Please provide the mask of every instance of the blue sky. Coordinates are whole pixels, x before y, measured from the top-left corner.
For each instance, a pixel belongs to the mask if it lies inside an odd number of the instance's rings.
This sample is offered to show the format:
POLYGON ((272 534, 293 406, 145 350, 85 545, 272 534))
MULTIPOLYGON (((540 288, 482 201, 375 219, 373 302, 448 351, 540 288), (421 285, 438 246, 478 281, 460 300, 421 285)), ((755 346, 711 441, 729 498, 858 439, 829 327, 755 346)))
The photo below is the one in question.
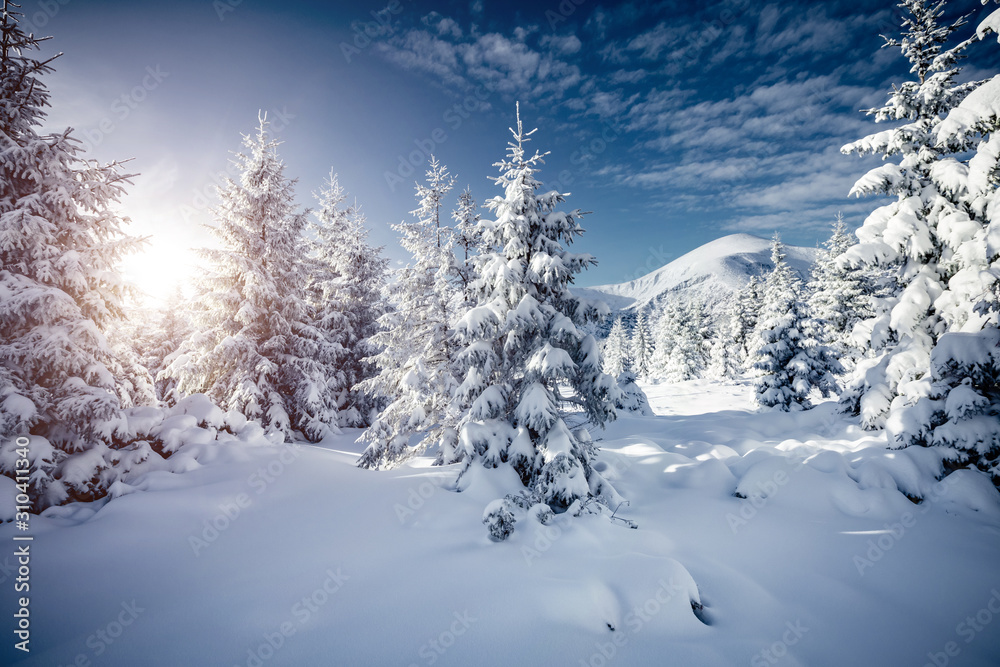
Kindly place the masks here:
MULTIPOLYGON (((788 243, 810 246, 825 238, 838 210, 856 227, 875 203, 848 199, 848 190, 873 162, 839 154, 840 146, 879 129, 858 110, 880 104, 891 82, 905 78, 907 66, 895 49, 881 49, 880 33, 897 34, 899 10, 891 2, 830 2, 600 3, 591 0, 432 2, 402 0, 342 3, 241 0, 150 2, 23 0, 26 22, 39 34, 53 34, 45 49, 65 52, 46 81, 54 97, 48 126, 73 126, 93 157, 106 160, 132 158, 128 170, 139 173, 123 205, 136 233, 152 236, 148 253, 131 261, 128 269, 151 291, 167 288, 173 275, 191 275, 192 249, 212 242, 202 225, 212 222, 213 186, 263 109, 269 113, 301 205, 312 206, 315 192, 332 168, 367 215, 373 238, 394 262, 407 260, 389 227, 415 208, 413 188, 431 151, 457 176, 455 195, 468 184, 479 201, 500 193, 490 180, 503 153, 518 99, 526 126, 539 128, 533 147, 550 152, 540 179, 570 194, 566 207, 589 211, 577 249, 595 254, 600 263, 579 278, 580 285, 620 282, 647 272, 714 238, 741 230, 767 237, 777 230, 788 243)), ((983 78, 997 61, 988 45, 973 50, 965 73, 983 78)), ((954 11, 972 12, 968 32, 989 9, 974 2, 952 2, 954 11)))

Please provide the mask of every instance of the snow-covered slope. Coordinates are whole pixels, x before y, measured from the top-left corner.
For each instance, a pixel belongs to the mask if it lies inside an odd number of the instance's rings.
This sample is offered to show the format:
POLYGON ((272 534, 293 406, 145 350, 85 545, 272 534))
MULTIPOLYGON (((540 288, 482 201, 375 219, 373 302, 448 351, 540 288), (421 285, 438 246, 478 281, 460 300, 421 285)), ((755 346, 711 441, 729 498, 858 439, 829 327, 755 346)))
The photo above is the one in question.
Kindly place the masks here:
POLYGON ((461 494, 450 490, 460 465, 437 467, 425 456, 386 473, 358 469, 354 429, 316 446, 221 442, 209 448, 216 456, 182 475, 156 470, 135 485, 144 491, 97 503, 71 505, 31 518, 33 542, 13 542, 15 523, 0 523, 0 607, 6 616, 0 666, 176 667, 427 666, 443 667, 696 665, 700 667, 829 665, 867 667, 927 664, 990 667, 1000 664, 997 564, 1000 560, 1000 500, 985 474, 963 469, 940 481, 942 450, 919 447, 888 451, 884 434, 862 431, 828 402, 806 413, 752 413, 749 386, 693 382, 645 386, 658 417, 623 417, 604 430, 596 466, 630 500, 617 514, 639 524, 636 530, 598 515, 520 521, 506 543, 492 543, 481 521, 484 505, 516 485, 502 469, 472 468, 479 480, 461 494), (30 596, 31 654, 14 649, 14 596, 30 596), (15 593, 19 543, 30 544, 30 592, 15 593), (904 493, 925 498, 916 505, 904 493))
MULTIPOLYGON (((698 297, 711 305, 744 286, 753 275, 760 276, 771 270, 770 251, 770 240, 747 234, 741 233, 723 237, 710 242, 642 277, 625 283, 573 289, 578 296, 602 299, 614 310, 643 307, 653 301, 667 297, 684 301, 698 297)), ((817 254, 817 249, 786 245, 788 263, 805 281, 817 254)))

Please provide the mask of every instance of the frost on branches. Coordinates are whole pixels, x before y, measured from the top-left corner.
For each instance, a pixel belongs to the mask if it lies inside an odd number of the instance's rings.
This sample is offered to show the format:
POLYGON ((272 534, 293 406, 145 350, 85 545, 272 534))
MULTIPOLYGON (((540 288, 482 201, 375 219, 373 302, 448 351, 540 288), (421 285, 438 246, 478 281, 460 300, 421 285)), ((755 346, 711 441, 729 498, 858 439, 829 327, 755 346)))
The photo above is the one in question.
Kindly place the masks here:
POLYGON ((126 289, 117 267, 121 257, 137 248, 138 240, 123 233, 124 220, 113 210, 128 179, 115 164, 103 165, 85 159, 69 129, 46 136, 37 132, 45 117, 50 95, 39 77, 51 71, 49 64, 29 57, 40 41, 20 29, 13 7, 5 2, 0 33, 0 233, 0 472, 15 478, 13 449, 18 436, 32 434, 30 492, 35 510, 73 500, 89 500, 105 494, 112 480, 101 472, 114 466, 129 429, 122 407, 143 390, 128 380, 123 365, 131 367, 132 359, 118 359, 106 336, 122 315, 122 302, 126 289))
POLYGON ((452 230, 441 224, 441 209, 445 195, 452 189, 453 181, 446 168, 432 156, 425 185, 417 185, 418 208, 411 213, 417 221, 393 226, 401 235, 400 243, 413 257, 412 263, 398 271, 390 290, 391 310, 381 320, 382 331, 373 338, 382 351, 373 359, 380 373, 360 385, 363 389, 385 397, 389 403, 361 438, 368 444, 357 464, 365 468, 388 468, 396 465, 434 445, 439 446, 439 462, 453 463, 457 455, 458 416, 454 398, 458 383, 454 373, 455 352, 451 324, 454 304, 460 299, 461 291, 456 285, 457 263, 454 252, 452 230))
POLYGON ((802 284, 785 261, 784 245, 775 237, 772 243, 771 259, 773 266, 764 283, 764 298, 757 329, 761 344, 755 353, 753 367, 757 374, 755 381, 755 399, 758 405, 786 411, 810 408, 809 394, 816 388, 825 396, 836 390, 834 374, 840 370, 840 365, 825 346, 816 341, 811 333, 814 329, 805 312, 805 303, 801 300, 802 284))
MULTIPOLYGON (((565 196, 554 191, 542 192, 536 174, 543 155, 525 156, 525 145, 533 131, 524 133, 519 114, 506 159, 496 164, 501 174, 495 181, 505 192, 485 204, 497 218, 486 229, 488 245, 496 249, 477 258, 478 278, 474 287, 478 305, 468 310, 457 323, 457 338, 462 346, 458 359, 462 374, 457 396, 468 407, 460 426, 460 440, 465 456, 459 486, 478 476, 470 470, 477 466, 512 469, 534 504, 543 503, 556 511, 579 511, 592 497, 599 503, 615 503, 620 497, 591 465, 597 449, 584 428, 573 429, 566 421, 571 418, 599 426, 614 418, 619 390, 614 378, 602 373, 599 342, 578 327, 607 315, 606 307, 573 296, 568 288, 576 274, 596 261, 591 255, 570 253, 564 248, 584 231, 579 224, 580 211, 564 212, 556 209, 565 196)), ((497 540, 506 536, 514 501, 509 496, 483 518, 497 540)))
POLYGON ((204 393, 226 410, 233 410, 263 425, 267 431, 290 437, 294 429, 314 441, 339 430, 337 386, 328 382, 327 371, 338 362, 343 348, 314 323, 305 298, 307 248, 302 237, 306 214, 293 211, 293 182, 287 179, 276 151, 277 143, 268 137, 266 118, 261 118, 256 135, 243 137, 247 154, 238 154, 239 182, 229 180, 219 193, 221 201, 215 212, 219 224, 213 228, 221 243, 221 249, 202 251, 212 267, 203 284, 196 331, 172 357, 165 373, 177 379, 177 390, 182 394, 204 393))

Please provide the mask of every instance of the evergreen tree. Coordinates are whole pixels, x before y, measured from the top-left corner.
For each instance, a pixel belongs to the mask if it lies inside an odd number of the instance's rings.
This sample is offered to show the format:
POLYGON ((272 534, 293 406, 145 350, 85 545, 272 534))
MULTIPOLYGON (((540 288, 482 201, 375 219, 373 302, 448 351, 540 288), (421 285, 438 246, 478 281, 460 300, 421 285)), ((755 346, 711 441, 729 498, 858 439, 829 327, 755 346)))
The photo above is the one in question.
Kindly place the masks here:
MULTIPOLYGON (((935 207, 928 219, 936 252, 923 266, 907 255, 906 266, 919 266, 918 275, 936 288, 925 317, 936 324, 929 334, 933 344, 927 364, 913 369, 914 380, 897 382, 898 395, 892 401, 886 427, 890 441, 894 446, 922 445, 947 447, 957 451, 949 466, 975 465, 992 476, 994 484, 1000 489, 1000 256, 1000 177, 999 140, 1000 118, 995 105, 1000 92, 1000 75, 996 75, 970 93, 934 129, 934 149, 952 154, 930 169, 928 189, 935 207)), ((1000 10, 993 11, 978 27, 977 37, 984 40, 990 32, 1000 34, 1000 10)))
POLYGON ((825 396, 837 389, 833 374, 840 371, 840 365, 826 347, 809 336, 810 325, 804 303, 801 299, 802 284, 785 261, 784 247, 776 235, 773 241, 771 257, 773 268, 764 283, 764 300, 758 325, 761 344, 755 354, 753 367, 757 373, 755 381, 755 399, 759 406, 776 408, 784 411, 804 409, 810 407, 809 395, 815 387, 825 396))
POLYGON ((666 371, 666 378, 671 381, 684 381, 700 377, 704 365, 702 332, 704 325, 704 312, 698 303, 686 303, 681 306, 674 330, 674 344, 667 362, 666 371))
POLYGON ((709 345, 708 375, 720 379, 739 379, 747 373, 753 363, 751 360, 761 345, 757 327, 763 295, 762 286, 757 276, 751 276, 747 284, 732 297, 724 311, 709 345))
POLYGON ((175 394, 176 380, 163 373, 166 369, 168 357, 180 348, 183 343, 192 333, 189 310, 181 289, 177 286, 162 308, 152 313, 152 317, 142 324, 148 328, 148 334, 144 336, 136 332, 143 344, 141 356, 142 362, 155 379, 154 385, 156 398, 171 405, 175 404, 179 397, 175 394))
POLYGON ((714 337, 711 342, 707 372, 709 376, 720 380, 735 379, 739 378, 744 371, 745 353, 744 340, 740 339, 742 315, 737 309, 743 305, 741 299, 735 297, 729 301, 724 310, 714 337))
POLYGON ((704 304, 697 300, 677 305, 670 303, 666 304, 656 327, 656 351, 653 356, 652 361, 655 376, 673 382, 677 382, 700 377, 704 370, 708 356, 709 325, 704 309, 704 304))
MULTIPOLYGON (((571 253, 564 248, 584 231, 579 224, 580 211, 564 212, 556 209, 565 196, 555 191, 544 192, 536 176, 543 154, 526 157, 525 145, 534 131, 524 132, 519 115, 506 158, 495 165, 501 170, 496 182, 505 192, 485 204, 497 218, 484 228, 491 251, 477 257, 476 306, 467 311, 457 325, 457 338, 464 347, 458 357, 464 372, 457 398, 468 408, 461 423, 461 442, 466 459, 458 484, 463 485, 472 466, 512 467, 531 498, 560 512, 587 498, 609 503, 620 497, 591 465, 598 449, 584 429, 572 430, 567 423, 567 407, 577 410, 593 424, 599 426, 616 417, 615 404, 619 391, 614 379, 601 372, 600 345, 578 327, 607 314, 607 310, 573 296, 568 288, 577 272, 596 262, 592 255, 571 253)), ((483 518, 495 540, 505 538, 514 517, 510 498, 490 504, 483 518)))
POLYGON ((733 314, 735 319, 733 326, 742 372, 746 372, 749 368, 751 358, 757 345, 759 337, 755 336, 760 315, 761 306, 764 298, 763 286, 757 276, 752 276, 743 290, 739 292, 733 314))
POLYGON ((671 356, 676 345, 677 332, 680 326, 681 311, 675 303, 668 301, 664 303, 653 329, 653 337, 655 348, 651 358, 651 376, 659 380, 667 379, 671 370, 671 356))
POLYGON ((856 323, 873 315, 872 306, 873 285, 870 280, 860 269, 838 260, 857 242, 848 232, 842 216, 838 214, 831 236, 825 243, 819 254, 808 286, 810 315, 821 329, 820 340, 830 347, 833 354, 843 361, 854 352, 853 331, 856 323))
POLYGON ((624 372, 632 370, 632 361, 628 346, 628 338, 620 316, 615 319, 603 348, 603 372, 616 378, 624 372))
POLYGON ((376 370, 367 359, 379 351, 370 344, 378 329, 378 319, 384 311, 381 294, 388 261, 381 256, 382 247, 370 247, 364 217, 357 205, 345 206, 346 194, 332 170, 325 187, 316 197, 320 206, 311 227, 315 239, 312 246, 314 266, 308 290, 316 324, 330 342, 339 346, 338 354, 330 359, 326 372, 330 389, 334 392, 341 425, 355 427, 369 425, 379 404, 377 399, 358 388, 359 383, 375 375, 376 370))
POLYGON ((459 382, 454 377, 455 352, 452 340, 452 307, 460 293, 453 280, 458 273, 451 229, 441 224, 441 205, 454 182, 447 170, 432 156, 428 168, 426 185, 417 185, 418 208, 412 212, 417 222, 399 224, 394 227, 401 235, 401 245, 413 255, 413 262, 398 273, 390 296, 395 308, 382 319, 382 331, 373 338, 382 351, 373 358, 379 369, 378 375, 361 383, 361 387, 386 398, 390 403, 361 437, 368 444, 357 464, 366 468, 383 468, 395 466, 432 445, 440 446, 439 460, 450 464, 457 456, 457 415, 453 397, 459 382), (410 439, 418 435, 420 440, 411 447, 410 439))
POLYGON ((956 83, 960 68, 956 66, 972 39, 946 49, 955 31, 965 24, 964 16, 948 25, 939 25, 945 2, 928 3, 924 0, 904 0, 901 6, 907 10, 902 39, 886 39, 886 46, 897 47, 909 62, 915 79, 894 85, 884 106, 867 111, 878 122, 903 122, 896 127, 873 134, 841 149, 846 152, 881 154, 886 163, 863 176, 851 191, 856 196, 885 193, 896 198, 873 212, 857 232, 860 243, 847 251, 842 261, 852 265, 893 270, 898 290, 859 328, 869 336, 864 345, 865 358, 859 362, 840 400, 846 411, 860 415, 864 428, 882 427, 897 396, 905 402, 922 393, 931 353, 938 337, 953 325, 936 304, 956 272, 956 255, 948 240, 959 194, 952 186, 960 181, 964 169, 955 157, 962 149, 937 140, 943 117, 977 87, 980 82, 956 83))
POLYGON ((50 63, 30 57, 42 41, 22 31, 14 4, 5 1, 0 29, 0 261, 0 473, 16 476, 14 450, 19 436, 34 435, 30 449, 30 491, 34 510, 73 500, 88 500, 105 495, 110 482, 102 473, 113 466, 127 426, 122 406, 131 402, 134 386, 124 378, 122 363, 107 340, 107 334, 123 317, 123 301, 126 289, 118 269, 120 259, 137 248, 140 241, 123 233, 124 219, 114 210, 128 180, 116 163, 102 165, 84 158, 71 130, 40 136, 50 95, 40 77, 52 71, 50 63))
POLYGON ((652 359, 654 351, 651 333, 645 309, 638 312, 630 343, 630 350, 633 361, 633 369, 637 377, 645 380, 649 375, 652 368, 652 359))
POLYGON ((470 189, 466 188, 459 197, 458 207, 454 210, 452 215, 455 225, 453 229, 454 241, 456 252, 460 251, 461 255, 457 258, 456 272, 464 307, 471 307, 472 286, 476 277, 475 266, 475 256, 483 251, 483 234, 480 214, 478 212, 479 206, 473 197, 470 189))
POLYGON ((339 430, 337 396, 325 373, 337 361, 341 347, 315 325, 304 296, 308 265, 303 235, 307 214, 293 211, 293 181, 287 179, 276 151, 277 143, 268 137, 266 117, 261 117, 256 136, 243 136, 248 154, 237 154, 240 182, 228 180, 219 193, 221 203, 215 212, 219 225, 211 228, 221 242, 221 249, 202 251, 212 267, 203 285, 197 330, 171 358, 165 374, 176 378, 180 394, 205 393, 219 405, 261 422, 267 431, 289 438, 294 428, 313 441, 339 430))

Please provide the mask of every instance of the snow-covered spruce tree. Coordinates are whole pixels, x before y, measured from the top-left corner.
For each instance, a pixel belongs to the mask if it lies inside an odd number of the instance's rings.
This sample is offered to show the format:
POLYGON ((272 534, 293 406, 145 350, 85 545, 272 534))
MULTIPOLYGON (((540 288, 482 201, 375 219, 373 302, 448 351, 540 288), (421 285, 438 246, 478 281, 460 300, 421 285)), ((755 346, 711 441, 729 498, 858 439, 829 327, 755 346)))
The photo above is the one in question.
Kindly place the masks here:
POLYGON ((735 337, 734 341, 738 349, 739 363, 744 374, 752 364, 751 359, 759 343, 759 338, 756 334, 764 295, 762 281, 756 276, 752 276, 745 287, 737 294, 732 316, 734 320, 732 325, 735 337))
POLYGON ((316 197, 320 205, 310 227, 313 238, 311 246, 313 267, 307 291, 316 327, 322 331, 330 342, 340 346, 338 354, 329 358, 326 372, 329 388, 335 393, 340 425, 354 427, 369 426, 379 405, 377 398, 358 388, 360 383, 376 374, 376 369, 368 358, 378 352, 371 344, 371 340, 378 330, 378 319, 385 312, 381 295, 388 262, 381 255, 382 248, 370 246, 364 217, 357 205, 345 205, 347 195, 332 170, 328 181, 316 197))
POLYGON ((667 379, 669 372, 671 355, 676 344, 677 332, 680 326, 681 311, 677 304, 671 301, 664 301, 652 330, 652 337, 654 341, 655 348, 650 361, 650 376, 658 380, 667 379))
POLYGON ((374 357, 380 373, 360 384, 361 388, 386 398, 388 404, 362 436, 367 446, 357 464, 365 468, 388 468, 396 465, 434 445, 439 446, 439 461, 451 464, 458 456, 457 410, 454 395, 459 383, 455 376, 455 351, 452 326, 453 306, 460 297, 455 281, 457 263, 451 229, 441 224, 441 205, 454 182, 447 169, 432 156, 426 174, 426 185, 416 185, 419 207, 411 212, 416 221, 393 226, 401 234, 400 243, 413 257, 412 263, 397 272, 390 293, 393 308, 381 321, 382 330, 373 339, 382 351, 374 357), (411 445, 410 440, 416 436, 419 440, 411 445))
POLYGON ((966 23, 964 17, 948 25, 938 25, 945 3, 907 0, 901 4, 908 11, 901 40, 887 39, 885 46, 898 47, 910 64, 915 79, 894 85, 884 106, 867 111, 878 122, 900 122, 896 127, 873 134, 842 148, 845 153, 880 154, 887 163, 866 173, 850 191, 857 196, 883 193, 896 196, 894 201, 875 210, 857 232, 860 243, 847 251, 840 261, 869 270, 892 269, 899 289, 871 317, 856 328, 868 337, 863 343, 865 358, 859 361, 840 399, 845 410, 860 417, 863 428, 884 427, 891 405, 903 405, 923 393, 931 352, 939 336, 953 326, 936 305, 957 269, 955 250, 948 239, 951 216, 955 213, 965 166, 955 158, 962 150, 937 140, 939 127, 946 114, 978 86, 980 82, 956 83, 960 68, 956 66, 972 39, 946 49, 953 33, 966 23))
POLYGON ((476 277, 475 257, 484 251, 484 239, 479 206, 468 187, 460 194, 457 208, 453 211, 452 216, 455 223, 453 230, 454 244, 457 256, 456 269, 456 276, 461 292, 463 306, 472 307, 472 285, 476 277))
POLYGON ((727 303, 721 316, 714 336, 710 343, 709 361, 706 371, 708 376, 720 380, 735 379, 741 376, 744 371, 744 350, 742 341, 736 342, 740 332, 740 319, 737 309, 741 305, 739 299, 734 297, 727 303))
POLYGON ((712 342, 709 357, 709 375, 721 379, 739 379, 747 372, 752 363, 751 359, 759 346, 759 337, 755 335, 763 295, 762 286, 757 276, 751 276, 747 284, 732 297, 720 320, 712 342))
POLYGON ((696 300, 678 305, 671 303, 665 305, 656 329, 656 352, 653 357, 654 375, 671 382, 677 382, 701 377, 707 361, 708 351, 707 342, 709 333, 707 328, 708 324, 702 303, 696 300))
POLYGON ((221 202, 215 211, 218 224, 212 228, 222 248, 202 251, 210 266, 199 296, 205 306, 197 311, 196 330, 170 359, 164 375, 176 378, 179 394, 204 393, 224 409, 235 410, 251 420, 260 421, 267 432, 289 438, 295 429, 314 441, 339 430, 337 396, 325 373, 337 359, 341 348, 314 325, 305 297, 307 247, 302 236, 307 214, 293 210, 293 181, 286 178, 276 150, 277 143, 269 137, 266 117, 261 117, 256 134, 243 136, 247 153, 237 154, 235 162, 240 172, 239 181, 228 180, 219 192, 221 202))
POLYGON ((108 368, 114 376, 122 408, 157 405, 158 401, 153 376, 143 361, 139 336, 132 335, 133 327, 129 326, 127 320, 119 320, 108 332, 107 338, 116 362, 108 368))
POLYGON ((616 378, 626 370, 632 370, 632 361, 630 351, 628 347, 628 335, 624 327, 621 317, 619 315, 615 320, 604 343, 603 350, 603 372, 616 378))
POLYGON ((820 328, 820 338, 843 363, 854 354, 853 333, 855 325, 862 320, 872 316, 872 296, 874 292, 872 281, 861 268, 838 260, 858 241, 848 233, 842 216, 838 214, 831 236, 823 245, 813 269, 811 279, 807 287, 809 313, 820 328))
MULTIPOLYGON (((461 444, 466 455, 459 485, 465 484, 473 466, 511 467, 531 500, 562 512, 591 497, 604 504, 619 501, 618 494, 591 465, 597 450, 586 429, 572 430, 567 423, 568 410, 598 427, 613 419, 619 390, 613 378, 601 372, 600 344, 578 327, 608 315, 607 307, 574 297, 568 288, 576 274, 596 261, 591 255, 572 253, 566 249, 583 231, 579 223, 580 211, 557 211, 565 196, 555 191, 544 192, 536 174, 544 155, 525 156, 525 145, 535 130, 524 132, 518 110, 517 125, 505 159, 495 164, 501 172, 495 183, 505 191, 485 204, 497 217, 485 229, 488 245, 495 249, 477 258, 478 279, 475 284, 477 306, 465 313, 457 324, 457 338, 463 347, 459 357, 464 377, 457 396, 469 407, 461 422, 461 444)), ((488 505, 484 519, 494 539, 503 539, 510 530, 516 503, 511 496, 488 505)))
POLYGON ((651 333, 645 308, 638 312, 630 341, 630 350, 633 361, 633 369, 637 377, 644 379, 648 378, 652 367, 652 358, 654 350, 651 333))
POLYGON ((126 287, 117 268, 122 257, 136 249, 140 241, 123 233, 124 220, 113 210, 128 180, 116 163, 104 165, 85 159, 70 130, 49 135, 39 135, 50 95, 40 77, 52 71, 50 63, 30 57, 41 41, 20 28, 15 4, 4 1, 0 33, 0 307, 0 472, 14 478, 17 437, 31 435, 30 495, 34 511, 72 500, 90 500, 104 495, 112 480, 105 472, 111 468, 127 427, 122 408, 124 388, 120 364, 107 340, 107 333, 122 316, 126 287))
POLYGON ((707 312, 705 302, 698 297, 687 302, 684 307, 684 325, 683 330, 684 342, 677 347, 683 350, 686 358, 683 363, 688 375, 688 380, 702 377, 708 364, 714 330, 713 324, 707 312))
MULTIPOLYGON (((916 444, 947 447, 958 451, 950 466, 974 465, 991 475, 994 483, 1000 489, 1000 273, 1000 94, 1000 75, 995 76, 971 93, 935 127, 935 147, 956 155, 945 159, 930 172, 931 181, 948 203, 942 205, 932 232, 941 249, 936 271, 943 279, 940 293, 930 306, 936 316, 945 332, 935 338, 929 361, 918 379, 901 386, 899 396, 893 400, 886 426, 891 444, 901 446, 916 444)), ((1000 10, 994 11, 978 26, 977 37, 982 40, 991 32, 1000 34, 1000 10)))
POLYGON ((157 400, 173 406, 179 397, 174 394, 176 379, 159 375, 166 367, 166 361, 169 356, 179 349, 192 332, 190 313, 181 289, 177 285, 165 304, 157 310, 148 312, 142 320, 130 324, 136 338, 141 341, 141 361, 155 379, 154 386, 157 400), (140 327, 146 331, 135 331, 140 327))
POLYGON ((787 411, 810 408, 809 395, 815 387, 825 396, 837 390, 834 374, 842 369, 827 347, 810 337, 809 332, 814 329, 809 321, 802 296, 802 284, 785 260, 784 247, 776 235, 772 243, 771 258, 773 266, 764 283, 764 299, 757 330, 762 342, 753 359, 755 374, 755 401, 760 406, 787 411))

